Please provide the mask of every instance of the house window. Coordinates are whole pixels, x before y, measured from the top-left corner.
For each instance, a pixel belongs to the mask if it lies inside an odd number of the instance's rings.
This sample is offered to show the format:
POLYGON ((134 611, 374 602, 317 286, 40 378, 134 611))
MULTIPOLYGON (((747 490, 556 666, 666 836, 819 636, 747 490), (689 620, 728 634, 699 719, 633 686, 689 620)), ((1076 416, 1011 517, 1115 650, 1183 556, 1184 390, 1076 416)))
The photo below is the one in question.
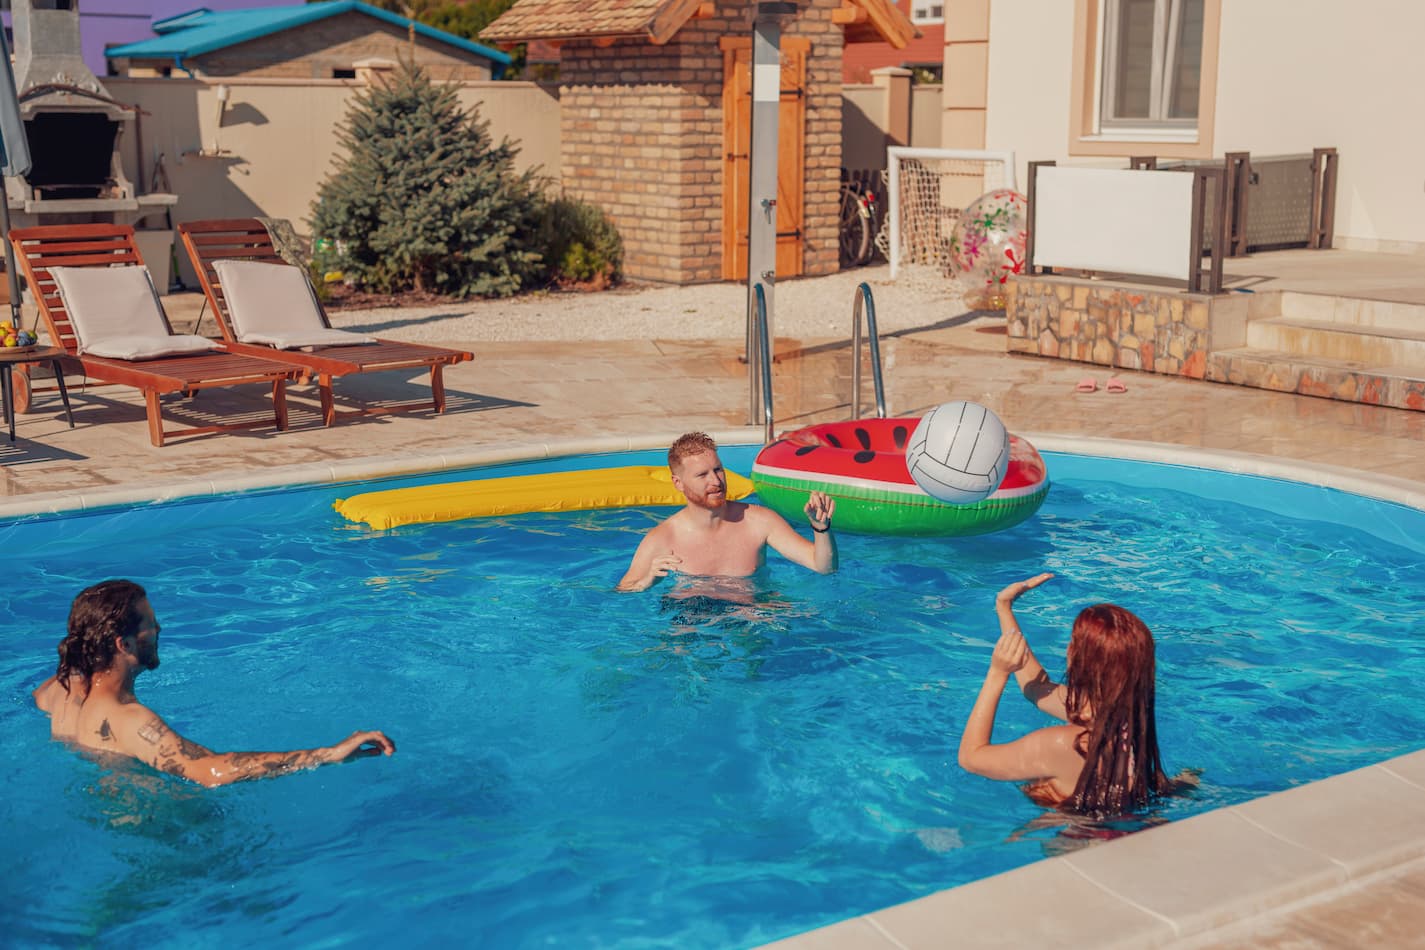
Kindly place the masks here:
POLYGON ((356 79, 356 72, 355 68, 334 68, 332 71, 332 78, 337 79, 356 79))
POLYGON ((911 19, 913 23, 922 24, 937 24, 943 22, 945 0, 911 0, 911 19))
POLYGON ((1100 75, 1100 129, 1106 132, 1151 130, 1167 133, 1196 133, 1199 115, 1204 24, 1204 0, 1103 0, 1100 75))

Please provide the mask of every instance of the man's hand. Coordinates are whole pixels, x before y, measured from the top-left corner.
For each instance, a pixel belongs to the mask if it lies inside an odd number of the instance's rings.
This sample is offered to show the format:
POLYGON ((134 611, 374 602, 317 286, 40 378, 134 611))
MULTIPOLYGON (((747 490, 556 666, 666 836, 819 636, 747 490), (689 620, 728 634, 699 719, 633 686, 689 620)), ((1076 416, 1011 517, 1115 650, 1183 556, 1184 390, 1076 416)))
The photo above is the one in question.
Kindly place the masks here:
POLYGON ((616 587, 616 591, 629 592, 638 592, 648 589, 659 579, 678 570, 682 562, 681 558, 672 551, 654 556, 651 561, 648 570, 642 575, 635 574, 640 555, 635 555, 635 560, 629 571, 616 587))
POLYGON ((357 731, 341 742, 329 748, 332 762, 344 762, 379 755, 391 755, 396 751, 394 742, 380 731, 357 731))
POLYGON ((812 491, 804 508, 805 513, 813 530, 820 533, 829 529, 834 512, 835 505, 834 500, 821 491, 812 491))
POLYGON ((665 576, 672 572, 676 572, 683 561, 675 553, 670 551, 666 554, 655 557, 651 566, 649 575, 650 583, 654 580, 665 576))

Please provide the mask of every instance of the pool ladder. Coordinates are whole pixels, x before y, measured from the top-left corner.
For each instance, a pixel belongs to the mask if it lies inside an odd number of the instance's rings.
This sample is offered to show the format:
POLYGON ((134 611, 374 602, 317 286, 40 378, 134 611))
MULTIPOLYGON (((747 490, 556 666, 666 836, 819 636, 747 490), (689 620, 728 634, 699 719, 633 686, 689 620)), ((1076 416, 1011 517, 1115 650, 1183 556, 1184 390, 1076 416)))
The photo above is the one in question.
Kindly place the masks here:
MULTIPOLYGON (((876 417, 885 419, 886 413, 882 367, 873 294, 868 283, 862 282, 855 290, 853 305, 851 419, 861 418, 861 355, 863 314, 866 322, 876 406, 876 417)), ((749 348, 749 359, 754 365, 750 367, 754 388, 760 381, 762 410, 764 425, 764 443, 770 443, 775 439, 770 346, 765 294, 762 286, 758 283, 754 288, 754 307, 753 346, 749 348)), ((754 389, 752 402, 754 418, 758 401, 754 389)))
POLYGON ((875 397, 877 418, 886 418, 886 411, 882 368, 874 300, 869 284, 863 281, 855 290, 853 309, 851 419, 860 419, 861 399, 861 333, 863 308, 866 320, 875 397))

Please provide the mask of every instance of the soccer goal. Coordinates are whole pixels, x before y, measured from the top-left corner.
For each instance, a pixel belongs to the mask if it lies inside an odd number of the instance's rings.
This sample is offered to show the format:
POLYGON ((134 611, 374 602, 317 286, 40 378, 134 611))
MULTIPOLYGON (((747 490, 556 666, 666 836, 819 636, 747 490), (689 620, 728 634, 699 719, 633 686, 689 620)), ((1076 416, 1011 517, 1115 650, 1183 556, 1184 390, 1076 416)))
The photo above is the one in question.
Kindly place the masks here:
POLYGON ((1016 188, 1014 152, 1010 151, 890 147, 888 151, 887 185, 888 213, 877 243, 889 262, 891 280, 909 267, 927 270, 942 278, 953 276, 955 267, 951 255, 952 231, 963 209, 986 192, 1001 188, 1016 188))

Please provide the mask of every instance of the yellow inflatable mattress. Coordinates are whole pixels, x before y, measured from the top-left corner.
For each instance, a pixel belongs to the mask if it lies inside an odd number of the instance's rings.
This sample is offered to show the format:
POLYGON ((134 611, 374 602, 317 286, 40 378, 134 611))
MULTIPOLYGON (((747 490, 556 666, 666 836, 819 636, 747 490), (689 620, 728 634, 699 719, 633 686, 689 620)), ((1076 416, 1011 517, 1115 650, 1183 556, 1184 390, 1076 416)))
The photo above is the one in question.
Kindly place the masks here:
MULTIPOLYGON (((670 472, 663 466, 628 466, 611 468, 497 478, 369 492, 336 501, 333 507, 348 520, 365 523, 378 530, 402 525, 451 521, 479 517, 617 507, 683 505, 685 498, 672 484, 670 472)), ((753 493, 751 480, 729 471, 727 475, 727 498, 739 499, 753 493)))

